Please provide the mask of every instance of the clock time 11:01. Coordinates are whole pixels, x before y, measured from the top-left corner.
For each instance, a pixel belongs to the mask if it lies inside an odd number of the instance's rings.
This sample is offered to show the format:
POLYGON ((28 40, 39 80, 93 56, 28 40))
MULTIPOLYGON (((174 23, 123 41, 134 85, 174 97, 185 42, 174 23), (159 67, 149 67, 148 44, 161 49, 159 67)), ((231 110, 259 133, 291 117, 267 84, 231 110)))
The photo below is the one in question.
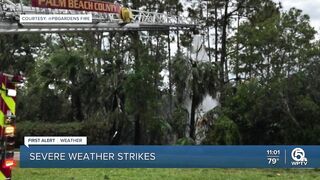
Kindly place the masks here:
POLYGON ((280 150, 267 150, 267 155, 280 155, 280 150))

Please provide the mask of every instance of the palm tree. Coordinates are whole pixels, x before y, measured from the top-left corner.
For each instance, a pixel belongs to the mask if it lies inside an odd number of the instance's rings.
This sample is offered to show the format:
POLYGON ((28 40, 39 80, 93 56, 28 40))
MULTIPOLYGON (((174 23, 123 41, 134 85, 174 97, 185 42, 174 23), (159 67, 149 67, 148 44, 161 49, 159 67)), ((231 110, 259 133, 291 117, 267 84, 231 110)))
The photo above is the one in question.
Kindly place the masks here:
POLYGON ((52 54, 48 61, 43 63, 40 68, 41 72, 39 72, 41 77, 44 78, 44 81, 47 87, 50 83, 51 84, 58 89, 62 90, 66 97, 70 98, 72 111, 72 118, 75 120, 83 120, 84 118, 82 110, 81 97, 81 81, 80 82, 81 77, 80 76, 86 71, 83 60, 85 60, 81 56, 75 52, 68 52, 63 50, 52 54))
POLYGON ((190 121, 189 134, 190 138, 195 139, 195 122, 196 110, 203 100, 206 95, 209 94, 214 97, 216 93, 217 73, 217 69, 215 65, 210 62, 202 62, 195 60, 189 59, 185 57, 180 53, 175 58, 173 64, 173 80, 175 87, 177 100, 180 105, 186 103, 185 99, 189 99, 191 101, 190 118, 189 116, 190 121))

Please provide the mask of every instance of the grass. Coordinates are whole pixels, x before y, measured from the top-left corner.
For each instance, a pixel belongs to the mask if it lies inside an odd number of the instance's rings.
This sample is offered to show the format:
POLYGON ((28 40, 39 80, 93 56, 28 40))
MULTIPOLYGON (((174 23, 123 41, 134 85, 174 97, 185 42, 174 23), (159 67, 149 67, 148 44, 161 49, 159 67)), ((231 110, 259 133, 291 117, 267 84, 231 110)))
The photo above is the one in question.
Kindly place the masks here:
POLYGON ((243 180, 278 179, 284 180, 287 179, 291 180, 296 179, 306 180, 309 179, 320 179, 320 169, 162 169, 103 169, 40 169, 31 169, 15 168, 13 171, 13 180, 85 180, 117 180, 128 179, 132 180, 167 179, 179 180, 182 179, 189 180, 187 179, 198 180, 212 179, 223 180, 232 180, 237 179, 243 180))

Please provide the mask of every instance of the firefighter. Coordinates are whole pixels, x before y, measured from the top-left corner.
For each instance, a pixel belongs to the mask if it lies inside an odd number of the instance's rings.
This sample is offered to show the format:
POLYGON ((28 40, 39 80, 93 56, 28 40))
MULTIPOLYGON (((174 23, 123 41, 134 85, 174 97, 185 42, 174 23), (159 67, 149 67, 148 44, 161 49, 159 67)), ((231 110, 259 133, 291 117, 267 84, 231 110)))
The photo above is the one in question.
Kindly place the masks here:
POLYGON ((121 6, 120 11, 120 17, 123 21, 123 23, 126 23, 124 24, 132 22, 133 18, 133 15, 131 10, 129 6, 130 5, 121 5, 121 1, 119 1, 115 2, 121 6))

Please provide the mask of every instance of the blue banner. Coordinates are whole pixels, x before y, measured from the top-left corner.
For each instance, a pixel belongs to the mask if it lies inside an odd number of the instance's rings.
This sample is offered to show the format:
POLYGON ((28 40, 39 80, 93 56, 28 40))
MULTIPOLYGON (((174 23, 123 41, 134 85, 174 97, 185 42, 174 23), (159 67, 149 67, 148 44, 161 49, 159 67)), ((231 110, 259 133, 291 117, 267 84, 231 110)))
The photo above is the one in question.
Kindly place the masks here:
POLYGON ((20 167, 25 168, 320 168, 320 146, 93 146, 90 145, 86 146, 30 146, 29 148, 25 146, 20 146, 20 167))

